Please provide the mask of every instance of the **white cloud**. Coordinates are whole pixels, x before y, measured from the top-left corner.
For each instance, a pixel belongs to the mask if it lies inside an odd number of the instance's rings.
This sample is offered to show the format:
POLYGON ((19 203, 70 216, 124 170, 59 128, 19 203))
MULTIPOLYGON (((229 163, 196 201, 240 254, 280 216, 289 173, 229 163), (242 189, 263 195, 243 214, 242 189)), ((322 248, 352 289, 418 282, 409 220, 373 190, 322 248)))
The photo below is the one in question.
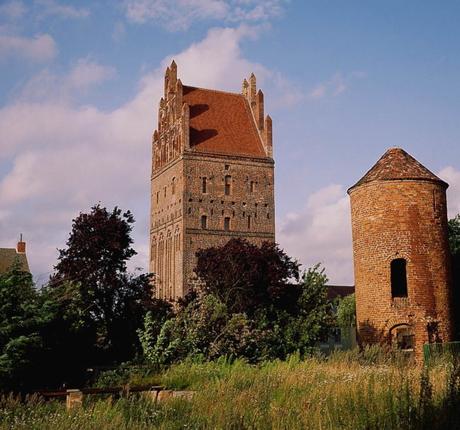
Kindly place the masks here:
POLYGON ((35 3, 39 8, 39 15, 42 17, 51 16, 55 16, 63 18, 82 18, 86 17, 90 15, 90 11, 85 8, 79 8, 70 5, 62 4, 54 0, 36 0, 35 3))
MULTIPOLYGON (((133 211, 137 219, 135 234, 136 248, 141 251, 135 264, 147 267, 149 201, 151 146, 151 134, 156 125, 157 104, 163 92, 164 70, 171 60, 172 56, 164 59, 158 68, 143 77, 132 100, 106 113, 94 106, 79 106, 72 97, 64 99, 58 95, 70 87, 76 89, 97 83, 110 76, 110 69, 82 59, 65 77, 58 77, 49 72, 40 75, 22 91, 20 97, 0 110, 0 157, 12 166, 0 179, 0 243, 6 247, 21 231, 27 239, 31 266, 35 274, 49 271, 56 258, 56 248, 63 246, 71 227, 71 219, 98 201, 109 207, 116 205, 133 211), (41 85, 44 91, 37 90, 41 85)), ((239 91, 242 78, 255 71, 264 85, 277 86, 273 73, 258 64, 252 63, 243 57, 240 50, 240 40, 256 36, 258 29, 242 27, 210 30, 206 38, 174 56, 178 66, 179 75, 184 83, 200 86, 239 91)))
POLYGON ((85 93, 92 87, 116 76, 116 70, 112 67, 99 64, 87 58, 83 58, 78 60, 66 76, 59 76, 47 70, 43 70, 31 79, 22 87, 18 96, 18 100, 33 101, 48 101, 52 99, 56 101, 66 102, 70 100, 75 96, 79 96, 85 93))
POLYGON ((348 85, 347 81, 341 73, 336 73, 332 78, 324 82, 318 84, 311 90, 309 95, 311 99, 321 99, 327 97, 335 97, 343 93, 348 89, 348 85))
POLYGON ((57 52, 57 47, 52 37, 46 33, 41 35, 37 35, 32 38, 8 35, 0 35, 0 58, 4 59, 11 56, 21 57, 29 60, 38 61, 46 61, 54 58, 57 52))
POLYGON ((265 21, 281 14, 283 0, 125 0, 125 6, 126 16, 131 21, 137 23, 144 23, 150 21, 159 23, 171 31, 187 30, 195 21, 208 20, 222 20, 228 22, 256 22, 265 21))
POLYGON ((338 284, 353 285, 353 263, 351 229, 349 199, 343 186, 339 185, 331 185, 317 191, 310 196, 304 208, 300 211, 289 213, 280 221, 277 233, 277 240, 290 256, 297 258, 306 267, 310 267, 320 262, 325 268, 331 284, 338 284))
POLYGON ((441 170, 437 175, 449 184, 449 188, 447 190, 447 196, 448 214, 449 218, 453 218, 458 214, 460 214, 460 171, 451 166, 448 166, 441 170))
POLYGON ((14 0, 13 0, 0 6, 0 16, 1 16, 8 19, 16 19, 20 18, 24 15, 26 11, 26 7, 22 1, 14 0))

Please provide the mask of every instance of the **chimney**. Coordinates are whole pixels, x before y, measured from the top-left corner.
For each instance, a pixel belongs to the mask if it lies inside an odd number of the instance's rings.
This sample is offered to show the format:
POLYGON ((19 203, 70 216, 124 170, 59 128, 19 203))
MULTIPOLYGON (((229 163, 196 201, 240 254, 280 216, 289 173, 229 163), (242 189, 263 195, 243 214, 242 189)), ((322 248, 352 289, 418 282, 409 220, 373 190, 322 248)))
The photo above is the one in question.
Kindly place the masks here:
POLYGON ((16 252, 19 253, 25 254, 26 250, 26 244, 22 239, 22 232, 20 235, 20 239, 18 243, 17 244, 16 252))

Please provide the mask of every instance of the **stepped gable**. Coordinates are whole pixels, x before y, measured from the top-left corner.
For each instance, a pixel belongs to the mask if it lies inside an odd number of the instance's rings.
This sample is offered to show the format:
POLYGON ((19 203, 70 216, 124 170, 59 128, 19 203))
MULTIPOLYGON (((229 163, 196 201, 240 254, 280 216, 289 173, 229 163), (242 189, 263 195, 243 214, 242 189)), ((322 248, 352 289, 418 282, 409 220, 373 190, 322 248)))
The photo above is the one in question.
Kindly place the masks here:
POLYGON ((347 191, 349 192, 354 188, 367 183, 375 181, 406 180, 418 180, 435 182, 440 183, 447 188, 448 184, 435 175, 404 150, 400 148, 390 148, 364 176, 354 185, 347 191))
POLYGON ((260 157, 267 157, 248 102, 245 97, 241 94, 199 88, 183 85, 183 100, 189 105, 190 113, 190 148, 194 151, 206 153, 260 157))

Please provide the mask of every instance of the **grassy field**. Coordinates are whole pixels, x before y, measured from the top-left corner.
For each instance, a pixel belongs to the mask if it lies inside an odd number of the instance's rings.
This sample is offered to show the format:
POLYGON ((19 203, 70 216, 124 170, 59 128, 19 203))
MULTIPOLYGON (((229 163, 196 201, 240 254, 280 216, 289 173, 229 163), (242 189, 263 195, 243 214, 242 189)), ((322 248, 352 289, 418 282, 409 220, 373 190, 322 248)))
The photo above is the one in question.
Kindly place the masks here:
MULTIPOLYGON (((0 399, 0 429, 153 429, 380 429, 460 429, 460 369, 448 360, 441 360, 425 369, 399 357, 388 357, 375 348, 360 354, 356 352, 338 353, 327 359, 313 358, 302 360, 295 356, 284 362, 276 361, 254 366, 238 361, 231 363, 225 360, 214 363, 186 363, 174 366, 163 374, 150 376, 150 382, 164 384, 171 388, 197 390, 193 400, 173 399, 157 406, 147 399, 137 396, 117 400, 105 399, 88 399, 82 409, 67 414, 64 403, 46 402, 33 396, 23 403, 11 395, 0 399)), ((134 382, 146 382, 145 378, 141 381, 139 375, 131 375, 134 382)))

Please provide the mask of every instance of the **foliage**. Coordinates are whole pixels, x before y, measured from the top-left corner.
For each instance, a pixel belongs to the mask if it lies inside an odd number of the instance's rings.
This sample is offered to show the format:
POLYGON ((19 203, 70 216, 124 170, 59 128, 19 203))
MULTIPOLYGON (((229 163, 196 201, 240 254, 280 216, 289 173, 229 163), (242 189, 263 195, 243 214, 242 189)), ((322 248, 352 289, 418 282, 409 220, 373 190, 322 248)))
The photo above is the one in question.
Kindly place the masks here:
POLYGON ((205 249, 197 252, 197 264, 195 271, 199 279, 204 281, 206 292, 218 297, 219 301, 226 305, 230 313, 239 313, 244 312, 250 314, 262 306, 278 305, 283 306, 283 301, 295 300, 295 287, 288 283, 291 279, 297 281, 299 277, 299 264, 286 255, 276 244, 265 242, 259 247, 241 239, 232 239, 223 246, 205 249))
POLYGON ((170 387, 194 389, 197 393, 189 400, 175 399, 155 404, 144 396, 134 395, 118 399, 89 398, 81 409, 66 413, 64 403, 46 402, 33 395, 24 402, 13 396, 0 397, 0 429, 47 429, 56 428, 113 429, 174 429, 178 428, 199 429, 203 428, 236 429, 324 429, 365 430, 398 429, 404 430, 441 429, 458 429, 460 425, 459 367, 454 362, 435 367, 420 368, 409 362, 395 362, 383 352, 377 353, 382 361, 374 362, 371 368, 366 361, 360 359, 361 352, 352 351, 344 353, 337 353, 329 359, 311 358, 302 361, 296 353, 284 361, 271 361, 255 366, 240 360, 203 363, 189 362, 173 366, 160 377, 170 387), (356 359, 350 359, 352 353, 356 359))
POLYGON ((59 311, 59 318, 70 332, 78 336, 78 345, 80 341, 90 340, 90 344, 80 351, 81 363, 93 364, 110 361, 117 362, 133 358, 140 350, 140 346, 136 341, 136 330, 140 328, 147 310, 162 312, 166 305, 159 301, 152 299, 152 277, 148 274, 133 275, 127 272, 127 261, 136 254, 132 246, 131 230, 134 219, 129 211, 123 213, 117 206, 111 212, 97 204, 91 208, 91 213, 81 213, 73 222, 66 248, 59 251, 59 258, 47 292, 49 298, 60 304, 59 311))
POLYGON ((337 313, 336 317, 339 328, 345 329, 349 328, 355 325, 356 321, 356 311, 355 294, 351 294, 338 300, 337 313))
POLYGON ((448 221, 448 226, 449 244, 452 255, 460 255, 460 214, 458 214, 453 218, 448 221))
POLYGON ((0 386, 2 390, 17 388, 24 388, 33 376, 34 361, 39 359, 42 346, 41 328, 46 321, 40 313, 39 296, 33 285, 32 278, 29 273, 21 271, 20 265, 17 261, 8 272, 0 276, 0 386))
POLYGON ((327 300, 326 284, 327 278, 318 265, 304 273, 300 283, 288 283, 289 279, 299 279, 298 265, 274 244, 265 243, 258 247, 240 239, 232 240, 222 247, 199 251, 196 272, 206 285, 196 290, 180 303, 174 317, 164 321, 160 329, 157 321, 148 315, 144 322, 144 329, 139 332, 145 359, 151 364, 166 365, 190 358, 197 360, 213 360, 223 356, 244 358, 250 362, 257 362, 265 359, 282 358, 293 352, 308 353, 328 329, 331 324, 331 307, 327 300), (251 287, 256 292, 251 294, 251 287))
POLYGON ((460 338, 460 213, 456 217, 448 221, 448 236, 451 253, 451 261, 454 285, 453 292, 453 309, 455 333, 455 337, 456 339, 460 338))

